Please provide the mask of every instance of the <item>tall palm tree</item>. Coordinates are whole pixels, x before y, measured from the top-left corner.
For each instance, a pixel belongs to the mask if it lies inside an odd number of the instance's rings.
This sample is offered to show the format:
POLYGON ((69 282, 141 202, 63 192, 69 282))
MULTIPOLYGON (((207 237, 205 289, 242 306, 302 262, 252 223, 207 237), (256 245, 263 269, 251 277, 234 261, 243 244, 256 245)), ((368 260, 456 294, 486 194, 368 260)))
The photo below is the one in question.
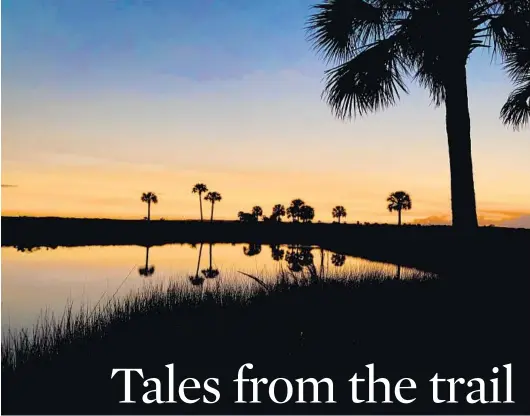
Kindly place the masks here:
POLYGON ((201 222, 203 221, 203 217, 202 200, 202 194, 209 191, 206 185, 202 183, 197 183, 192 189, 192 193, 197 193, 199 197, 200 207, 201 222))
POLYGON ((213 222, 213 218, 214 208, 215 203, 221 201, 222 199, 221 195, 217 192, 208 192, 204 199, 210 202, 211 202, 211 217, 210 221, 213 222))
POLYGON ((332 213, 332 217, 338 219, 338 223, 340 224, 341 220, 342 217, 346 217, 347 215, 346 209, 342 206, 337 206, 333 208, 332 213))
POLYGON ((158 203, 158 199, 156 194, 152 192, 142 193, 141 200, 142 202, 147 203, 148 207, 148 211, 147 220, 150 221, 151 217, 151 203, 156 204, 158 203))
POLYGON ((411 210, 412 206, 410 195, 403 191, 398 191, 391 193, 387 199, 388 205, 387 207, 390 212, 394 211, 398 211, 398 225, 401 225, 402 214, 402 210, 411 210))
POLYGON ((403 93, 409 93, 404 79, 409 75, 429 91, 435 105, 445 104, 451 178, 451 195, 453 226, 462 229, 477 228, 477 219, 471 151, 470 120, 467 87, 467 62, 473 51, 485 48, 501 55, 505 67, 517 88, 503 108, 502 119, 505 123, 521 126, 529 121, 528 89, 530 26, 530 1, 524 0, 322 0, 308 21, 309 39, 327 62, 337 63, 335 67, 326 71, 327 79, 323 94, 336 116, 342 119, 379 110, 395 104, 403 93), (439 35, 450 29, 451 38, 439 35))

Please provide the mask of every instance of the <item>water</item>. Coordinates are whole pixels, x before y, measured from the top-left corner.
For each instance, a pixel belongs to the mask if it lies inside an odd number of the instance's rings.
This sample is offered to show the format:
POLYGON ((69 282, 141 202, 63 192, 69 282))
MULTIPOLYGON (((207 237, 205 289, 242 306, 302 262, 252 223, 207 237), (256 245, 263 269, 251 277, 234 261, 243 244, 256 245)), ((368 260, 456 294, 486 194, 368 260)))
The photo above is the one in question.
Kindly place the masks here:
POLYGON ((204 245, 172 244, 147 248, 139 246, 96 246, 45 248, 22 252, 12 247, 2 247, 2 334, 8 329, 32 328, 44 311, 60 317, 69 301, 73 304, 74 310, 107 301, 114 296, 119 297, 154 283, 166 283, 170 280, 180 280, 183 284, 193 288, 189 278, 198 276, 197 284, 205 277, 203 286, 204 290, 211 290, 220 285, 230 285, 245 289, 253 289, 259 284, 238 271, 242 271, 266 281, 273 281, 282 270, 299 277, 308 276, 311 270, 331 276, 341 274, 353 278, 369 275, 391 278, 396 277, 397 272, 402 279, 417 277, 419 271, 390 264, 374 262, 354 257, 348 257, 325 251, 317 247, 255 245, 251 244, 222 244, 204 245))

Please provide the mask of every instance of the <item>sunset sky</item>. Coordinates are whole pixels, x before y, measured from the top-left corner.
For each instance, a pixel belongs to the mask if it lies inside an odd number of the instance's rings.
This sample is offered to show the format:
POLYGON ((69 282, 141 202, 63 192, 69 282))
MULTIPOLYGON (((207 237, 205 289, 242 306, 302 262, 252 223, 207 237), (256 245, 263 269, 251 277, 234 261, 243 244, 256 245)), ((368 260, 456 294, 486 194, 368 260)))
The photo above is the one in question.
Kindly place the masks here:
MULTIPOLYGON (((434 109, 426 92, 414 86, 395 108, 347 123, 336 120, 320 97, 324 67, 305 39, 304 23, 315 0, 256 1, 248 0, 2 0, 2 214, 142 218, 147 208, 140 201, 141 192, 156 191, 161 202, 152 209, 153 218, 197 218, 198 198, 190 192, 194 183, 203 182, 224 197, 216 207, 217 218, 235 219, 238 211, 261 205, 267 215, 274 204, 301 198, 316 209, 316 220, 331 221, 331 208, 339 203, 348 209, 347 222, 364 221, 395 222, 396 216, 387 212, 385 200, 390 191, 405 190, 411 194, 414 209, 403 217, 405 221, 447 221, 450 210, 449 170, 444 108, 434 109)), ((474 165, 478 208, 483 224, 508 220, 516 225, 530 219, 530 130, 515 132, 500 123, 498 113, 511 88, 499 65, 479 51, 468 65, 474 165)))

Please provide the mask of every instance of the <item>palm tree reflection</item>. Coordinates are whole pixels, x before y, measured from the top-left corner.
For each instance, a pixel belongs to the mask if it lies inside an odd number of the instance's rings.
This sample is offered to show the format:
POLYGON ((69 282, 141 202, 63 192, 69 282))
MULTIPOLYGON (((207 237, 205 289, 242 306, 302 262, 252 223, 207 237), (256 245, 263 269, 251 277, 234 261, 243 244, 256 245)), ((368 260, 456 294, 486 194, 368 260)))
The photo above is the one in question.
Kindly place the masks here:
POLYGON ((280 245, 270 245, 272 259, 275 261, 280 261, 284 259, 285 252, 281 247, 280 245))
POLYGON ((248 247, 243 247, 243 251, 246 256, 254 256, 260 254, 261 252, 262 247, 261 244, 257 243, 249 243, 248 247))
POLYGON ((138 269, 138 272, 140 276, 148 277, 153 275, 155 271, 155 266, 153 265, 149 266, 149 251, 150 247, 148 245, 146 248, 146 253, 145 266, 138 269))
POLYGON ((213 247, 212 243, 209 243, 209 267, 205 269, 201 270, 201 272, 207 280, 208 279, 213 279, 219 276, 219 271, 218 269, 214 269, 212 263, 212 247, 213 247))
POLYGON ((203 245, 203 243, 200 244, 198 259, 196 271, 195 275, 190 275, 189 278, 190 283, 194 286, 202 286, 204 282, 204 278, 201 276, 199 276, 199 272, 202 253, 203 245))
POLYGON ((342 254, 334 253, 331 258, 331 261, 333 265, 337 267, 341 267, 345 264, 346 256, 342 254))

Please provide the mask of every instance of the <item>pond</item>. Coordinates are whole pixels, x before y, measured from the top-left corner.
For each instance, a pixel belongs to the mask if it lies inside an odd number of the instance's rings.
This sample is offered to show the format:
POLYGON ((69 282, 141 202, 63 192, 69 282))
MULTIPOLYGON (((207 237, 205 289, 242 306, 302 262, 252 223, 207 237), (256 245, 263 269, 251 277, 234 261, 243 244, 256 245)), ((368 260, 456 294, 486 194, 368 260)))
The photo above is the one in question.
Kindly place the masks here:
POLYGON ((351 279, 370 278, 416 278, 426 275, 416 270, 391 264, 375 262, 325 251, 317 247, 303 246, 244 244, 171 244, 151 247, 133 246, 95 246, 44 248, 26 250, 2 246, 2 335, 8 330, 16 331, 22 328, 32 328, 43 312, 59 318, 69 303, 75 311, 82 307, 90 308, 116 297, 121 297, 149 285, 176 281, 193 291, 198 287, 205 291, 225 288, 250 291, 259 287, 259 283, 249 276, 257 277, 265 283, 276 281, 281 273, 295 279, 304 279, 311 275, 333 277, 346 277, 351 279))

